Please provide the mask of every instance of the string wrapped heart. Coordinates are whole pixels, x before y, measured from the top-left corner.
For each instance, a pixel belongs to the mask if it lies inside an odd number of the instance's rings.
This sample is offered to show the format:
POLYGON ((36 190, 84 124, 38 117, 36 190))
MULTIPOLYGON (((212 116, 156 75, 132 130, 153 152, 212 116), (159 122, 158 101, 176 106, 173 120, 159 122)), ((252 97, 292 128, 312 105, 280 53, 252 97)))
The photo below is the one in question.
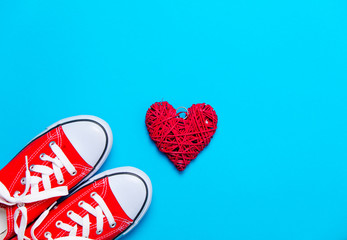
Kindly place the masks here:
POLYGON ((164 101, 165 102, 157 102, 151 105, 147 112, 145 122, 150 136, 160 151, 167 155, 167 156, 179 171, 183 171, 192 160, 196 158, 199 153, 209 144, 217 128, 217 123, 218 119, 215 110, 209 105, 204 103, 200 104, 194 104, 185 112, 186 116, 184 118, 180 117, 181 112, 177 112, 168 102, 164 101))

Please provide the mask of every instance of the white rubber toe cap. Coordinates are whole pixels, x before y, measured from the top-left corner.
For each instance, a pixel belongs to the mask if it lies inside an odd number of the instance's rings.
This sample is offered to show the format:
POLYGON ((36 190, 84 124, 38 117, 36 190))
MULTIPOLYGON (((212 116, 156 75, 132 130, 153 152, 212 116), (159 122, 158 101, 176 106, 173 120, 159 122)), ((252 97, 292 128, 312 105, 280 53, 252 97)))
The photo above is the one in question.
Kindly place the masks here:
POLYGON ((134 220, 138 215, 140 215, 142 210, 148 210, 143 208, 145 207, 145 202, 150 200, 149 189, 151 192, 151 186, 148 186, 149 177, 145 176, 148 180, 142 178, 135 174, 125 172, 124 174, 119 174, 108 177, 110 187, 114 195, 122 208, 129 217, 134 220))
POLYGON ((105 153, 106 150, 112 148, 107 145, 112 145, 112 134, 111 130, 109 126, 106 122, 99 118, 92 116, 87 116, 84 120, 82 115, 74 120, 67 122, 62 125, 63 130, 69 140, 80 155, 87 163, 93 167, 97 164, 100 159, 105 153))

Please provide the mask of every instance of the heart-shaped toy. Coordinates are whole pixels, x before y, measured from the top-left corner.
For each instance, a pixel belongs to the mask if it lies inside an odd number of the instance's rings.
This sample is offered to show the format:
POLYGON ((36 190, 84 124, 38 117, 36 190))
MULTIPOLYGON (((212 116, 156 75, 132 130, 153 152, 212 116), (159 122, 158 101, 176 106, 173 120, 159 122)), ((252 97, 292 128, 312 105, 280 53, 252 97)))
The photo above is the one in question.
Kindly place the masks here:
POLYGON ((209 143, 217 128, 217 123, 218 119, 216 113, 212 107, 204 103, 200 104, 194 104, 185 112, 178 112, 167 102, 156 102, 148 109, 145 122, 150 136, 160 151, 166 154, 171 161, 179 171, 183 171, 186 167, 209 143), (183 113, 187 115, 183 118, 179 116, 183 113))

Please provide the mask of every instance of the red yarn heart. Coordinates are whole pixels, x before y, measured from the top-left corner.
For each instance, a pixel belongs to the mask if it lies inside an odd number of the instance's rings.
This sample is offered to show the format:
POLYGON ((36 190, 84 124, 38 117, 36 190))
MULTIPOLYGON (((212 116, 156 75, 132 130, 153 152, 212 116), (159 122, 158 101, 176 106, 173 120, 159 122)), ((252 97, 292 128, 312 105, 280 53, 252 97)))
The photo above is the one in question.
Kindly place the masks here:
POLYGON ((150 136, 160 151, 166 154, 171 161, 179 171, 183 171, 190 162, 208 145, 216 130, 218 118, 213 108, 209 105, 203 103, 201 104, 194 104, 189 108, 185 118, 181 118, 179 113, 167 102, 156 102, 148 109, 145 122, 150 136))

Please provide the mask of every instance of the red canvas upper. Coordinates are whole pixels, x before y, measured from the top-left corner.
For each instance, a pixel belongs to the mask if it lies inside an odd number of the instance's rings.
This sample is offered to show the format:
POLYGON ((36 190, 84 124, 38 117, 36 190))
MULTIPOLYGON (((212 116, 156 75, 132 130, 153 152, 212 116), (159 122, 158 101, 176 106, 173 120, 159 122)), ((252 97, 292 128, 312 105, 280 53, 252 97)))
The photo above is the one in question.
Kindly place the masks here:
MULTIPOLYGON (((26 166, 25 161, 25 157, 27 156, 29 166, 34 165, 44 165, 52 168, 52 163, 45 161, 43 161, 39 158, 40 154, 44 153, 54 158, 55 155, 48 144, 53 140, 60 147, 77 171, 76 175, 72 176, 67 172, 65 168, 62 168, 62 172, 65 180, 63 185, 68 187, 69 190, 82 180, 87 174, 91 172, 92 168, 88 163, 86 163, 73 146, 65 134, 62 127, 58 126, 33 141, 29 144, 9 163, 0 171, 0 181, 7 187, 12 197, 16 191, 23 193, 25 189, 25 185, 21 183, 21 179, 25 177, 26 166)), ((25 204, 28 212, 28 224, 36 218, 46 209, 57 200, 57 197, 37 202, 25 204)), ((8 229, 8 233, 5 240, 14 236, 14 228, 13 215, 18 206, 15 205, 10 207, 4 205, 1 207, 6 207, 8 229)), ((52 188, 59 186, 53 173, 50 177, 52 188)), ((39 173, 30 172, 32 176, 39 176, 39 173)), ((39 191, 43 190, 42 181, 39 185, 39 191)))
MULTIPOLYGON (((110 240, 115 238, 126 230, 134 221, 126 215, 113 193, 109 185, 108 177, 96 181, 84 187, 76 192, 50 211, 48 215, 34 232, 37 239, 42 240, 48 239, 43 235, 47 232, 50 232, 53 239, 56 239, 60 237, 64 237, 69 235, 69 233, 56 227, 56 222, 61 221, 72 226, 77 224, 68 217, 67 213, 71 210, 82 217, 89 213, 78 205, 81 200, 95 208, 98 205, 94 199, 90 195, 94 192, 101 196, 111 212, 113 217, 116 222, 116 227, 111 228, 105 216, 103 222, 103 232, 99 235, 96 234, 96 219, 93 215, 89 214, 90 220, 90 232, 89 239, 110 240)), ((78 225, 77 236, 82 236, 82 227, 78 225)), ((26 236, 31 238, 31 227, 26 230, 26 236)))

